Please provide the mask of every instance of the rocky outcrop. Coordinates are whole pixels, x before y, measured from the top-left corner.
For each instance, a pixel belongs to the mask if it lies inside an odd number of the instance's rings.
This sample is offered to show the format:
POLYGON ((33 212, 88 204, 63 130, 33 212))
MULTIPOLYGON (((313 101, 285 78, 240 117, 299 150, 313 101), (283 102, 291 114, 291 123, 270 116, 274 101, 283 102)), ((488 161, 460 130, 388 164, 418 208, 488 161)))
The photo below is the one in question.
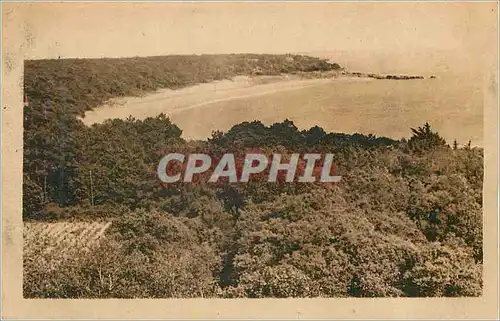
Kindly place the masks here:
POLYGON ((365 77, 377 79, 381 79, 400 80, 405 80, 420 79, 424 79, 424 77, 423 76, 403 75, 386 75, 370 73, 352 72, 346 72, 345 74, 350 76, 359 77, 365 77))

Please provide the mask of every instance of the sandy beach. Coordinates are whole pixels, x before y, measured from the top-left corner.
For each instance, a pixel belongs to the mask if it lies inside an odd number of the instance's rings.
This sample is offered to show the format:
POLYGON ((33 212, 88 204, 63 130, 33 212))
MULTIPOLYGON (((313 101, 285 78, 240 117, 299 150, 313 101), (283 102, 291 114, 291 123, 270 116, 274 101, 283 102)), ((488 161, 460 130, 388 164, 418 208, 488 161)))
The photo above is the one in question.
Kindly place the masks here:
POLYGON ((169 116, 191 109, 233 100, 250 98, 322 85, 334 82, 363 82, 374 81, 369 78, 347 77, 307 79, 296 75, 284 75, 282 76, 238 76, 231 79, 211 82, 188 87, 176 90, 166 89, 161 89, 153 93, 138 97, 123 97, 112 99, 102 106, 86 112, 84 117, 80 119, 88 126, 97 123, 101 123, 107 119, 117 118, 124 119, 131 116, 137 119, 142 119, 163 113, 169 116))
POLYGON ((182 138, 187 139, 206 139, 216 130, 226 131, 236 124, 246 121, 258 120, 268 125, 288 119, 293 121, 299 129, 307 129, 316 125, 333 132, 373 134, 399 139, 411 135, 410 128, 430 122, 450 144, 456 139, 462 145, 471 140, 474 146, 482 146, 482 112, 481 97, 474 82, 466 78, 443 77, 438 79, 396 80, 378 80, 373 78, 344 76, 307 79, 300 75, 283 75, 279 76, 240 76, 232 79, 201 84, 176 90, 164 89, 138 97, 124 97, 112 99, 102 106, 87 112, 82 120, 88 126, 113 118, 124 119, 131 116, 137 119, 143 119, 163 113, 182 129, 182 138))

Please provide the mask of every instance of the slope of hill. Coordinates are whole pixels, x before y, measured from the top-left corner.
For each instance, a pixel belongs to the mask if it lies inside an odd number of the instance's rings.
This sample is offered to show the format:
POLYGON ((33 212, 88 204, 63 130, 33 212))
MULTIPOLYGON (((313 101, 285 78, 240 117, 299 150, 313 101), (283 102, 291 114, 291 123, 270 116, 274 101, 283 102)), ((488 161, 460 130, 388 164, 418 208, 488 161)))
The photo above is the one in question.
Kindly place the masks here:
MULTIPOLYGON (((76 116, 112 97, 168 86, 175 87, 210 80, 222 69, 227 77, 240 73, 268 73, 331 69, 336 67, 317 59, 302 57, 299 64, 289 56, 229 56, 207 56, 26 62, 25 86, 29 104, 25 111, 23 205, 23 219, 31 224, 49 224, 35 222, 112 222, 105 230, 105 237, 90 255, 71 255, 56 270, 35 262, 51 262, 55 251, 25 251, 23 292, 26 298, 51 297, 58 298, 267 297, 315 297, 460 296, 480 296, 482 292, 482 206, 483 150, 478 148, 450 146, 427 124, 409 131, 409 139, 396 140, 372 135, 329 133, 317 126, 300 131, 289 119, 267 126, 259 121, 240 123, 225 132, 216 131, 209 140, 185 142, 181 137, 182 130, 163 115, 142 119, 113 119, 87 128, 76 116), (167 152, 220 154, 231 152, 238 154, 249 150, 261 150, 266 153, 327 152, 334 154, 334 162, 342 181, 335 184, 281 183, 217 184, 160 184, 155 172, 159 159, 167 152), (170 69, 153 68, 148 64, 167 61, 170 69)), ((27 237, 26 242, 36 242, 36 238, 27 237)))

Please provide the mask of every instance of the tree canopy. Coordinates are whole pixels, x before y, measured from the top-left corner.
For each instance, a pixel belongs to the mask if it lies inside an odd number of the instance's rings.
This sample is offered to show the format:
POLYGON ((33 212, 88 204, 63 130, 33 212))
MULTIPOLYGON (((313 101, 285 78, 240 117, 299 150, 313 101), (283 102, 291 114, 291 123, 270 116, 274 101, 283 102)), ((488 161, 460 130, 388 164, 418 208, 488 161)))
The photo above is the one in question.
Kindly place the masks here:
POLYGON ((25 90, 29 103, 24 115, 23 219, 28 220, 111 221, 105 241, 89 255, 67 257, 57 270, 51 269, 50 256, 25 257, 24 297, 90 298, 233 297, 285 297, 480 296, 482 291, 482 207, 483 149, 466 147, 451 148, 428 124, 409 130, 410 138, 400 140, 363 134, 329 133, 317 126, 300 131, 290 119, 267 126, 258 120, 237 124, 226 132, 216 131, 208 140, 187 142, 181 138, 182 130, 164 115, 145 119, 110 120, 86 128, 76 116, 112 97, 165 86, 173 88, 242 73, 263 72, 267 73, 335 69, 332 65, 322 60, 300 56, 245 55, 191 56, 92 60, 26 61, 25 90), (213 155, 232 152, 238 155, 247 150, 287 153, 304 152, 334 153, 334 166, 343 180, 334 184, 271 184, 256 180, 243 184, 162 184, 155 175, 158 162, 167 151, 201 152, 213 155))

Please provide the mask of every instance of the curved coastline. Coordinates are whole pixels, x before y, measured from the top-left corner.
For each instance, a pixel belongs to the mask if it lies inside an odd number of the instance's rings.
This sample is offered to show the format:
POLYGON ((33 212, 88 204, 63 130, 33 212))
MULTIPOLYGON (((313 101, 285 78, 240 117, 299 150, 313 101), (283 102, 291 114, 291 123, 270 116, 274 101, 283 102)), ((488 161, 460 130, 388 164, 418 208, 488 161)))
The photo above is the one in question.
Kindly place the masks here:
POLYGON ((86 112, 84 117, 80 117, 83 123, 88 126, 114 118, 125 119, 130 116, 139 119, 156 116, 161 113, 169 115, 183 111, 213 104, 232 100, 249 98, 321 85, 334 82, 362 82, 374 80, 367 77, 358 77, 344 76, 324 78, 305 78, 294 75, 286 75, 282 76, 259 76, 255 77, 245 76, 239 76, 229 80, 224 80, 201 84, 176 90, 168 89, 162 89, 150 94, 139 97, 123 97, 112 99, 103 105, 86 112))

